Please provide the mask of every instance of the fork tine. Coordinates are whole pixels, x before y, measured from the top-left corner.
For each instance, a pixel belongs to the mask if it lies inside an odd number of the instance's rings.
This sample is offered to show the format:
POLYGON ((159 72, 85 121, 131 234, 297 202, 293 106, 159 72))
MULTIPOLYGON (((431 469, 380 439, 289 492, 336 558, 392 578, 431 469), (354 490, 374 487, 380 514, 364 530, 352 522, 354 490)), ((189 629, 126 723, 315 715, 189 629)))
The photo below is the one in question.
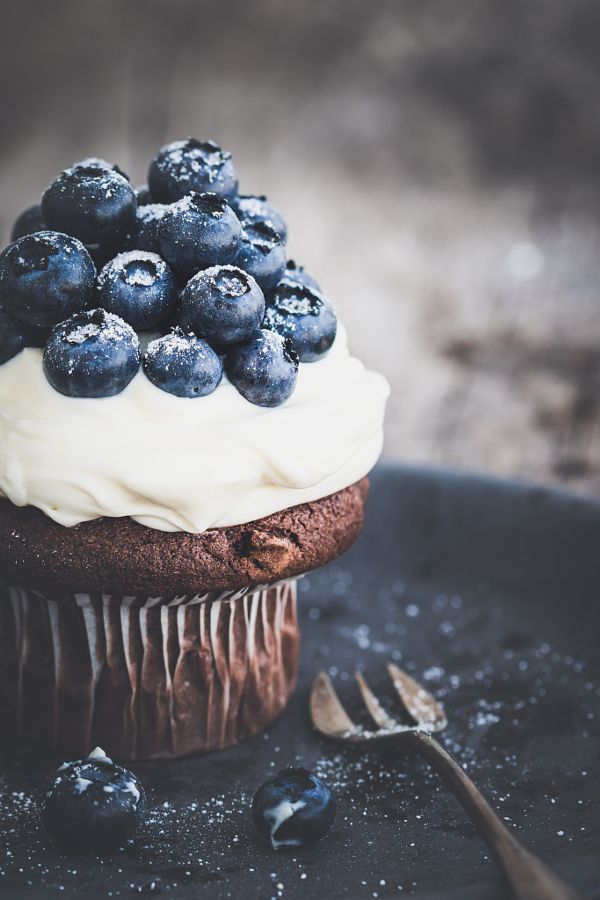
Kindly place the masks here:
POLYGON ((330 737, 335 736, 342 736, 355 729, 355 725, 345 711, 328 675, 323 671, 318 674, 312 688, 310 700, 310 709, 312 721, 317 730, 330 737))
POLYGON ((447 726, 447 719, 443 709, 428 691, 404 671, 392 663, 388 663, 387 668, 395 689, 405 709, 418 725, 425 726, 432 731, 441 731, 447 726))
POLYGON ((386 713, 379 701, 368 685, 364 677, 360 671, 356 671, 355 676, 364 702, 371 717, 379 727, 388 730, 393 730, 397 728, 399 723, 386 713))

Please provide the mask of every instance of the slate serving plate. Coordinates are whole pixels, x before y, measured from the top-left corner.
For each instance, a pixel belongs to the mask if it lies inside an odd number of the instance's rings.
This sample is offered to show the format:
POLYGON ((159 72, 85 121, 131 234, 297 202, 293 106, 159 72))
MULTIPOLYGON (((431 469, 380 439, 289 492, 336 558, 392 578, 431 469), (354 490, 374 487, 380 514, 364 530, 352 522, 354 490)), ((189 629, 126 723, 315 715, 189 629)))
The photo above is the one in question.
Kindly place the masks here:
POLYGON ((63 857, 53 849, 36 825, 36 802, 56 757, 10 746, 0 735, 0 894, 7 897, 108 896, 162 896, 178 898, 383 898, 414 894, 420 898, 490 899, 507 896, 487 850, 455 801, 422 761, 394 748, 366 757, 319 740, 311 730, 307 710, 309 686, 318 669, 328 669, 347 704, 358 708, 351 675, 358 664, 367 670, 374 687, 389 697, 383 663, 392 658, 420 678, 443 700, 451 723, 443 739, 526 843, 589 896, 600 896, 600 503, 549 490, 439 471, 408 469, 387 465, 375 471, 365 533, 346 557, 301 581, 300 610, 304 641, 300 684, 287 711, 267 733, 223 753, 174 762, 135 765, 150 794, 151 808, 141 835, 111 858, 63 857), (247 809, 254 790, 270 774, 291 763, 313 768, 335 788, 339 803, 338 819, 330 835, 314 848, 277 854, 255 837, 247 809))

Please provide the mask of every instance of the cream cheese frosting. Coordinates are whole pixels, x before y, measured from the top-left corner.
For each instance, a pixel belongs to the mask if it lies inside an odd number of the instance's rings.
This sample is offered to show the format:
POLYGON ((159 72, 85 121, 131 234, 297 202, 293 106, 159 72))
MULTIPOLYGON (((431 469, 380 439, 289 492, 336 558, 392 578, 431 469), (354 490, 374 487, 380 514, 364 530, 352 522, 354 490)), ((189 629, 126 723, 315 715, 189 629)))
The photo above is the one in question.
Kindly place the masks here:
POLYGON ((158 389, 140 371, 122 393, 105 399, 68 398, 53 389, 43 374, 41 349, 27 348, 0 368, 0 493, 19 506, 34 505, 64 527, 99 517, 130 517, 142 524, 159 530, 198 533, 211 528, 245 523, 298 504, 319 499, 354 483, 369 472, 382 450, 384 406, 390 390, 386 380, 349 354, 345 332, 340 328, 331 351, 319 362, 300 364, 296 389, 290 399, 280 407, 265 409, 247 402, 225 378, 214 394, 198 399, 179 398, 158 389))

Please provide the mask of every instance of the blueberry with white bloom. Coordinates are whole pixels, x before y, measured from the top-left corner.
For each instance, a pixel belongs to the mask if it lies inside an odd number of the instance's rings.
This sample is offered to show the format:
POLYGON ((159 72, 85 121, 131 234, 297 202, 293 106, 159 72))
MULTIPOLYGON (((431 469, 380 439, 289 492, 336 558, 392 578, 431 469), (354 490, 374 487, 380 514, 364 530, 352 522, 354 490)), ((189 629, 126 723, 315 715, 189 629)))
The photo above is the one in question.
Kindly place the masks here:
POLYGON ((284 273, 283 278, 290 281, 304 285, 321 293, 321 289, 317 281, 307 272, 305 270, 303 266, 297 264, 293 259, 289 259, 286 264, 286 268, 284 273))
POLYGON ((251 220, 242 220, 242 229, 240 247, 234 264, 254 277, 265 294, 269 293, 280 281, 285 270, 286 260, 284 245, 275 229, 267 222, 251 220))
POLYGON ((138 331, 150 330, 164 322, 175 310, 178 300, 178 291, 174 274, 165 261, 155 253, 139 250, 132 250, 118 255, 103 267, 97 279, 95 301, 97 305, 122 318, 138 331))
POLYGON ((272 329, 290 340, 299 357, 301 362, 313 362, 322 358, 330 349, 335 339, 337 328, 337 317, 331 304, 319 293, 308 287, 298 283, 289 282, 284 278, 269 299, 264 321, 264 327, 272 329))
POLYGON ((27 208, 18 216, 13 225, 11 232, 11 241, 15 241, 20 237, 42 231, 46 230, 46 226, 43 220, 40 204, 36 204, 27 208))
POLYGON ((42 216, 49 227, 76 237, 101 257, 122 248, 124 239, 134 226, 137 204, 135 191, 125 177, 103 160, 91 159, 64 171, 53 181, 42 197, 42 216))
POLYGON ((225 370, 230 381, 242 396, 250 402, 263 407, 276 407, 285 402, 292 394, 296 385, 298 366, 298 358, 291 343, 273 331, 262 329, 245 342, 232 347, 226 359, 225 370))
POLYGON ((169 205, 163 204, 149 203, 138 207, 136 214, 136 219, 133 228, 126 241, 127 248, 145 250, 156 253, 160 251, 158 239, 158 226, 165 212, 169 209, 169 205))
POLYGON ((43 358, 43 369, 49 383, 58 391, 66 396, 97 398, 112 396, 121 392, 130 382, 138 371, 140 362, 139 341, 135 331, 123 319, 100 308, 76 314, 54 328, 45 346, 43 358))
POLYGON ((140 823, 145 807, 146 798, 142 784, 132 772, 114 763, 100 748, 96 748, 87 759, 63 763, 55 773, 44 802, 41 816, 43 825, 53 840, 65 849, 91 852, 112 849, 122 845, 133 833, 140 823))
POLYGON ((232 205, 238 216, 242 220, 262 221, 268 223, 278 234, 282 242, 285 243, 287 239, 287 226, 281 214, 271 205, 266 196, 262 195, 240 195, 232 201, 232 205))
POLYGON ((29 325, 50 327, 87 306, 92 294, 96 270, 89 254, 81 242, 75 238, 57 232, 44 231, 24 236, 7 247, 0 255, 0 304, 14 319, 29 325))
POLYGON ((226 346, 244 341, 260 328, 265 310, 265 302, 263 293, 253 277, 235 266, 226 265, 212 267, 199 272, 188 282, 181 296, 180 320, 184 330, 190 330, 217 346, 226 346))
POLYGON ((179 397, 190 398, 202 397, 214 392, 222 378, 223 366, 220 357, 208 343, 191 333, 187 334, 177 327, 170 333, 153 341, 149 344, 143 359, 143 367, 147 377, 157 387, 166 392, 179 397))
POLYGON ((335 817, 336 803, 331 791, 324 782, 303 768, 287 768, 261 786, 255 794, 252 805, 254 823, 260 835, 275 849, 304 846, 315 842, 324 836, 331 827, 335 817))
POLYGON ((148 175, 148 188, 157 202, 171 203, 182 198, 191 192, 212 192, 228 199, 235 197, 237 192, 238 180, 231 158, 231 153, 224 151, 213 141, 201 141, 191 138, 162 146, 150 164, 148 175))
POLYGON ((181 200, 170 205, 160 220, 157 231, 160 253, 177 272, 191 274, 209 266, 233 262, 239 248, 241 231, 240 222, 226 200, 215 193, 192 193, 181 200))

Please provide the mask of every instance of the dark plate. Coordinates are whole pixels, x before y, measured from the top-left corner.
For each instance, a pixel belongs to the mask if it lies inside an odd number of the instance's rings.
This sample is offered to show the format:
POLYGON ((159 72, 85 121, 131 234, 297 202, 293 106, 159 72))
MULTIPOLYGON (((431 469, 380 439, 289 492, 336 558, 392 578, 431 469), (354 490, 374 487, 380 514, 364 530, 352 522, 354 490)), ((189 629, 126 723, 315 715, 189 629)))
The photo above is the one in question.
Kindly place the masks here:
POLYGON ((152 809, 142 835, 113 858, 60 857, 36 828, 34 799, 55 759, 4 747, 0 801, 0 889, 8 896, 44 897, 89 892, 99 896, 163 895, 180 898, 379 898, 403 895, 485 900, 507 896, 485 847, 457 804, 423 762, 395 748, 365 757, 318 740, 311 730, 307 712, 308 689, 319 668, 329 669, 345 699, 355 702, 350 675, 358 664, 367 670, 376 689, 386 691, 384 661, 392 658, 420 677, 444 702, 451 723, 443 739, 527 845, 590 895, 600 888, 600 504, 556 492, 461 475, 386 466, 375 471, 366 532, 346 557, 301 582, 301 614, 304 638, 301 683, 287 711, 267 733, 226 752, 182 761, 134 766, 150 791, 152 809), (321 773, 336 790, 340 812, 331 834, 313 849, 277 854, 256 839, 247 813, 252 791, 269 775, 288 763, 300 763, 321 773))

